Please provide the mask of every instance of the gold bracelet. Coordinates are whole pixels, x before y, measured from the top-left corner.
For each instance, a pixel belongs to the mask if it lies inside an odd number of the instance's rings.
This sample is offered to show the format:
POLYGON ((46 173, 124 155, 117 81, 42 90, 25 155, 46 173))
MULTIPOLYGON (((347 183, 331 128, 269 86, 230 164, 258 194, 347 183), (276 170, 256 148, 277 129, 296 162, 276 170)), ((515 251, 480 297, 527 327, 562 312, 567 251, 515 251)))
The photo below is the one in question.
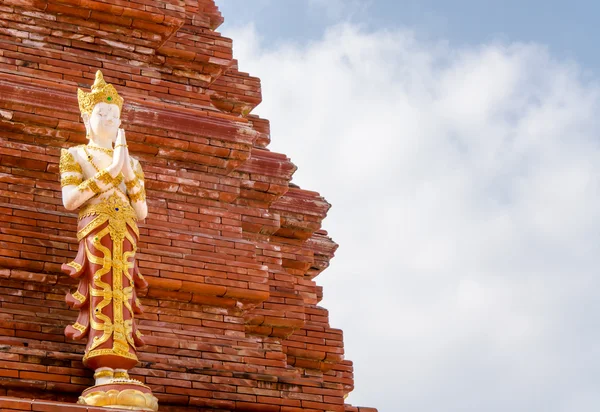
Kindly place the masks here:
POLYGON ((93 193, 97 194, 101 192, 101 191, 97 184, 93 179, 94 178, 89 178, 79 185, 78 188, 81 192, 85 191, 86 189, 90 189, 93 193))
POLYGON ((125 183, 127 191, 131 191, 132 190, 139 185, 139 181, 138 181, 137 177, 129 181, 125 181, 125 183))
POLYGON ((113 179, 112 175, 105 170, 101 170, 103 171, 98 172, 95 177, 97 179, 101 182, 106 185, 112 184, 113 180, 113 179))
POLYGON ((127 149, 128 145, 126 144, 117 144, 119 145, 115 145, 114 148, 115 149, 119 147, 126 147, 127 149))
POLYGON ((102 170, 95 175, 95 178, 99 180, 101 182, 106 185, 110 185, 116 187, 120 185, 120 184, 124 179, 123 173, 119 173, 116 178, 115 176, 114 179, 111 174, 105 170, 102 170))
POLYGON ((61 187, 69 186, 70 185, 76 185, 76 186, 82 183, 82 177, 78 175, 69 175, 71 176, 66 176, 61 178, 61 187))
POLYGON ((143 188, 138 191, 139 192, 134 193, 130 193, 128 194, 129 198, 132 202, 144 201, 146 200, 146 196, 145 191, 143 188))

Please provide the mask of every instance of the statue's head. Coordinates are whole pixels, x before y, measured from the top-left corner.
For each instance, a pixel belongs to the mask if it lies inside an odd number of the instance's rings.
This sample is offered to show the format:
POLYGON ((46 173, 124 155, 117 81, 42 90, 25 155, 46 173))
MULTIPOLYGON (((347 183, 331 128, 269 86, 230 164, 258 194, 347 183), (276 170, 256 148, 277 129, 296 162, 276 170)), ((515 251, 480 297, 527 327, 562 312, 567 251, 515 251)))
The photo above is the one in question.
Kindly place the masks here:
POLYGON ((100 70, 97 70, 96 77, 91 92, 87 93, 78 88, 78 98, 81 114, 87 131, 88 137, 93 137, 96 139, 114 141, 121 123, 120 118, 121 111, 123 104, 123 100, 118 94, 114 86, 106 83, 100 70))

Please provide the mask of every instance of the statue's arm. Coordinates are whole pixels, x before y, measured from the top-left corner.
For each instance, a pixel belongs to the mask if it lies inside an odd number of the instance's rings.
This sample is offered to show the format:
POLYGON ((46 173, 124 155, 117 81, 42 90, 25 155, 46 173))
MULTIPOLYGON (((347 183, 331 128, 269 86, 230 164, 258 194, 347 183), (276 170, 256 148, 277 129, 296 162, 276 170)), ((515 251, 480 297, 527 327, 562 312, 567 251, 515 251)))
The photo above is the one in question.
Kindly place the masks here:
POLYGON ((130 164, 134 172, 134 178, 125 182, 128 196, 131 204, 135 211, 138 219, 142 220, 146 218, 148 211, 146 200, 145 187, 145 180, 143 171, 141 165, 138 160, 131 158, 130 164))
POLYGON ((102 170, 91 177, 85 180, 81 166, 70 151, 66 149, 61 149, 60 168, 63 206, 68 210, 74 210, 78 208, 90 199, 100 193, 113 187, 115 178, 106 170, 102 170))
POLYGON ((91 198, 94 194, 93 190, 95 189, 89 182, 84 186, 83 180, 84 176, 81 166, 75 159, 72 153, 67 149, 62 149, 61 153, 59 166, 60 170, 63 204, 67 210, 74 210, 91 198), (85 189, 80 191, 80 188, 85 189))

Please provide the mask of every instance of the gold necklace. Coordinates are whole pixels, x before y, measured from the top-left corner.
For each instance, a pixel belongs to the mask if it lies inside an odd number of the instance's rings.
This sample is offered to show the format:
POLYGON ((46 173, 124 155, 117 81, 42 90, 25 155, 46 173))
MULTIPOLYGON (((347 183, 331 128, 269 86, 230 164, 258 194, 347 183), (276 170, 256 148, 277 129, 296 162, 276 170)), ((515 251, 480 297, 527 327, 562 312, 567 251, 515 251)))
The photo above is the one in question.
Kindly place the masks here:
POLYGON ((83 146, 83 149, 85 153, 87 158, 90 163, 98 173, 100 170, 93 160, 93 156, 87 151, 87 147, 91 147, 89 146, 83 146))
POLYGON ((113 156, 114 150, 111 148, 105 148, 88 144, 86 147, 91 149, 100 151, 105 153, 111 156, 113 156))

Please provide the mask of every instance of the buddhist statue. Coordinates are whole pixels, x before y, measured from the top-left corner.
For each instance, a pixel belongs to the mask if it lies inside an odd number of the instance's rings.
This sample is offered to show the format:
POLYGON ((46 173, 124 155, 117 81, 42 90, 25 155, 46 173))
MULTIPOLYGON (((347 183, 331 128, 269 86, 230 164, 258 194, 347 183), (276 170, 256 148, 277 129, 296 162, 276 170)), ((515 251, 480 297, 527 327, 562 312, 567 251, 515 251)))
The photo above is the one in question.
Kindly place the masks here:
POLYGON ((145 344, 135 322, 135 315, 142 313, 142 308, 135 292, 148 286, 138 268, 135 255, 139 238, 138 221, 145 219, 147 212, 143 171, 139 161, 129 155, 125 134, 120 121, 123 100, 113 86, 105 82, 102 73, 98 71, 90 93, 78 89, 79 108, 87 131, 88 144, 61 150, 60 169, 63 204, 67 210, 78 210, 79 215, 77 231, 79 245, 76 259, 61 266, 64 273, 80 281, 75 292, 67 294, 66 301, 71 308, 80 310, 77 321, 65 328, 65 335, 72 340, 87 339, 83 364, 94 370, 95 385, 85 390, 79 399, 80 404, 123 409, 157 411, 158 404, 150 389, 138 381, 129 378, 128 373, 138 362, 136 349, 145 344))

